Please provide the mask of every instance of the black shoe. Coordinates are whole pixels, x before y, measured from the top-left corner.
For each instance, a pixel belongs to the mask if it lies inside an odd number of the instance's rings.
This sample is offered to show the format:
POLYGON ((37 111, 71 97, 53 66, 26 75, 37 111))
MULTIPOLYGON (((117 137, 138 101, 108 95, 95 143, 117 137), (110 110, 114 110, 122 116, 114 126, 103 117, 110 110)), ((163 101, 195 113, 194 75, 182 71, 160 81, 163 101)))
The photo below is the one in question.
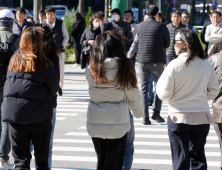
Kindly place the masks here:
POLYGON ((144 125, 150 125, 151 124, 151 120, 150 122, 149 117, 144 117, 146 118, 142 118, 144 119, 143 122, 144 125))
POLYGON ((60 87, 58 92, 59 94, 59 96, 62 96, 63 95, 62 90, 60 87))
POLYGON ((153 104, 153 100, 150 100, 149 102, 149 106, 152 106, 153 104))
POLYGON ((159 113, 154 111, 153 116, 151 118, 159 123, 162 123, 166 121, 161 117, 159 113))

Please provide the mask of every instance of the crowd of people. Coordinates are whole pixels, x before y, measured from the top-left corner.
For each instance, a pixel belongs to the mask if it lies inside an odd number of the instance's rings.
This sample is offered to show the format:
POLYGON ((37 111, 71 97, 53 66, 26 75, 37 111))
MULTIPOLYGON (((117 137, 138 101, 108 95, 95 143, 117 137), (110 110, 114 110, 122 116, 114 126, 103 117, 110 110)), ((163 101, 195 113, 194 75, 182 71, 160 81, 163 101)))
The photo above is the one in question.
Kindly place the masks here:
MULTIPOLYGON (((204 25, 201 35, 202 42, 206 44, 207 51, 204 50, 193 26, 189 25, 189 13, 177 11, 171 13, 171 23, 166 25, 165 18, 156 5, 148 5, 146 11, 143 22, 136 24, 133 18, 133 13, 130 9, 124 12, 124 19, 122 19, 120 9, 112 9, 113 22, 106 22, 104 13, 100 11, 92 15, 89 20, 89 27, 85 29, 86 23, 84 18, 78 11, 73 14, 75 21, 72 26, 71 39, 74 44, 76 59, 75 66, 79 66, 86 71, 86 79, 88 83, 90 99, 87 114, 87 131, 92 140, 98 160, 97 165, 97 170, 130 170, 133 162, 135 132, 133 119, 143 117, 143 125, 151 125, 151 119, 160 123, 166 122, 161 116, 162 101, 167 101, 169 105, 169 114, 167 120, 169 137, 171 149, 173 170, 207 170, 207 163, 204 148, 211 124, 213 124, 221 146, 222 142, 222 120, 221 105, 222 95, 221 90, 222 46, 221 42, 222 30, 221 13, 215 11, 210 14, 211 22, 204 25), (141 82, 141 91, 138 87, 135 66, 137 55, 141 82), (213 99, 213 114, 210 113, 208 101, 213 99), (153 106, 153 112, 151 117, 149 111, 149 106, 153 106), (156 92, 152 93, 154 81, 156 85, 156 92)), ((56 120, 57 94, 62 96, 62 89, 64 82, 64 70, 65 48, 69 40, 69 34, 64 22, 56 18, 55 10, 51 5, 42 10, 38 11, 39 21, 35 24, 31 18, 27 17, 24 8, 18 7, 15 14, 16 19, 10 10, 5 9, 0 11, 0 50, 2 61, 6 61, 1 67, 0 95, 1 115, 0 154, 0 169, 17 170, 30 169, 31 153, 34 147, 36 170, 51 170, 53 137, 56 120), (9 153, 11 149, 14 160, 14 166, 9 161, 9 153)))

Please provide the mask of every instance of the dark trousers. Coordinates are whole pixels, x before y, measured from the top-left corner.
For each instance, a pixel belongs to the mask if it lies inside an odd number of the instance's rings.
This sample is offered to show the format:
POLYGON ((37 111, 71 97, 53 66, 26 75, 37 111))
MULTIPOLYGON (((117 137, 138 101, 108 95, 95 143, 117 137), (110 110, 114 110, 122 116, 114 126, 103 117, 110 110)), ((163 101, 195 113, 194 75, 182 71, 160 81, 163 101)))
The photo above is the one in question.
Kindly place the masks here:
POLYGON ((35 158, 36 170, 49 170, 48 166, 48 162, 49 146, 51 134, 52 126, 51 120, 45 120, 47 121, 43 121, 36 123, 29 124, 9 123, 9 136, 12 148, 12 154, 14 158, 15 170, 30 170, 30 163, 32 156, 30 152, 30 141, 31 139, 34 146, 34 152, 35 158))
POLYGON ((171 151, 172 156, 173 170, 207 170, 207 164, 205 154, 204 146, 206 143, 206 139, 209 132, 210 125, 208 124, 197 125, 179 124, 173 123, 171 119, 169 116, 168 123, 168 133, 170 141, 171 151))
POLYGON ((166 56, 167 65, 173 60, 177 57, 171 56, 166 56))
POLYGON ((92 139, 95 149, 97 156, 98 161, 97 164, 97 170, 122 170, 124 156, 126 143, 127 135, 126 133, 122 138, 116 139, 109 139, 95 138, 93 137, 92 139))
POLYGON ((221 170, 222 168, 222 123, 216 123, 215 122, 214 127, 219 139, 220 148, 221 154, 221 170))
POLYGON ((76 59, 77 64, 80 64, 81 50, 81 44, 79 42, 75 42, 74 45, 74 47, 76 59))
MULTIPOLYGON (((139 63, 139 69, 141 81, 141 93, 143 105, 144 113, 144 119, 147 117, 149 117, 149 104, 148 95, 149 89, 150 75, 152 74, 153 77, 155 82, 157 83, 158 80, 164 70, 163 65, 162 63, 139 63)), ((154 99, 153 111, 157 111, 160 112, 161 110, 162 102, 157 95, 158 94, 155 94, 154 99)))

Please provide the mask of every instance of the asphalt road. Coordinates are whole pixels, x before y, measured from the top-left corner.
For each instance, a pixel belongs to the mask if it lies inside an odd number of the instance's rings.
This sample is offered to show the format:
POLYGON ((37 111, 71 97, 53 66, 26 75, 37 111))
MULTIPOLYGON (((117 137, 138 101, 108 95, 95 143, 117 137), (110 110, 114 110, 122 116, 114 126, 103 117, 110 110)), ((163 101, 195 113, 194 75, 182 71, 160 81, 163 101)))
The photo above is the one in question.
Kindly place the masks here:
MULTIPOLYGON (((78 68, 73 68, 72 65, 65 65, 65 84, 63 88, 63 96, 58 98, 58 103, 55 132, 54 136, 53 157, 52 167, 63 167, 63 170, 72 168, 76 169, 95 169, 97 160, 92 142, 86 131, 86 113, 89 99, 87 83, 85 79, 85 71, 78 68)), ((134 119, 136 136, 134 144, 135 148, 134 159, 132 168, 134 169, 171 170, 172 168, 171 153, 166 124, 159 124, 152 120, 152 125, 146 126, 142 124, 142 119, 134 119)), ((205 149, 209 168, 209 170, 220 170, 220 152, 217 135, 211 125, 210 131, 205 149)), ((161 114, 165 120, 167 117, 167 112, 168 108, 167 103, 163 103, 161 114)), ((138 68, 136 68, 138 80, 139 80, 138 68)), ((11 163, 14 159, 10 156, 11 163)), ((32 166, 34 166, 34 160, 32 160, 32 166)), ((152 113, 152 109, 150 109, 150 113, 152 113)))

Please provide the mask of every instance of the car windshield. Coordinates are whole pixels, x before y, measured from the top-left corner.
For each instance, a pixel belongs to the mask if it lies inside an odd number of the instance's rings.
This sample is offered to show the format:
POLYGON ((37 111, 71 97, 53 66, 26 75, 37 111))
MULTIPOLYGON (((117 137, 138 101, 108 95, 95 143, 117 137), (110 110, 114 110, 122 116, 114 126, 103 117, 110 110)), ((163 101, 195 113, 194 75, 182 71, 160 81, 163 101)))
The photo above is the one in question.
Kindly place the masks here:
POLYGON ((54 7, 55 10, 66 10, 66 8, 64 7, 54 7))
POLYGON ((56 15, 65 15, 65 12, 67 11, 63 10, 56 10, 56 15))

